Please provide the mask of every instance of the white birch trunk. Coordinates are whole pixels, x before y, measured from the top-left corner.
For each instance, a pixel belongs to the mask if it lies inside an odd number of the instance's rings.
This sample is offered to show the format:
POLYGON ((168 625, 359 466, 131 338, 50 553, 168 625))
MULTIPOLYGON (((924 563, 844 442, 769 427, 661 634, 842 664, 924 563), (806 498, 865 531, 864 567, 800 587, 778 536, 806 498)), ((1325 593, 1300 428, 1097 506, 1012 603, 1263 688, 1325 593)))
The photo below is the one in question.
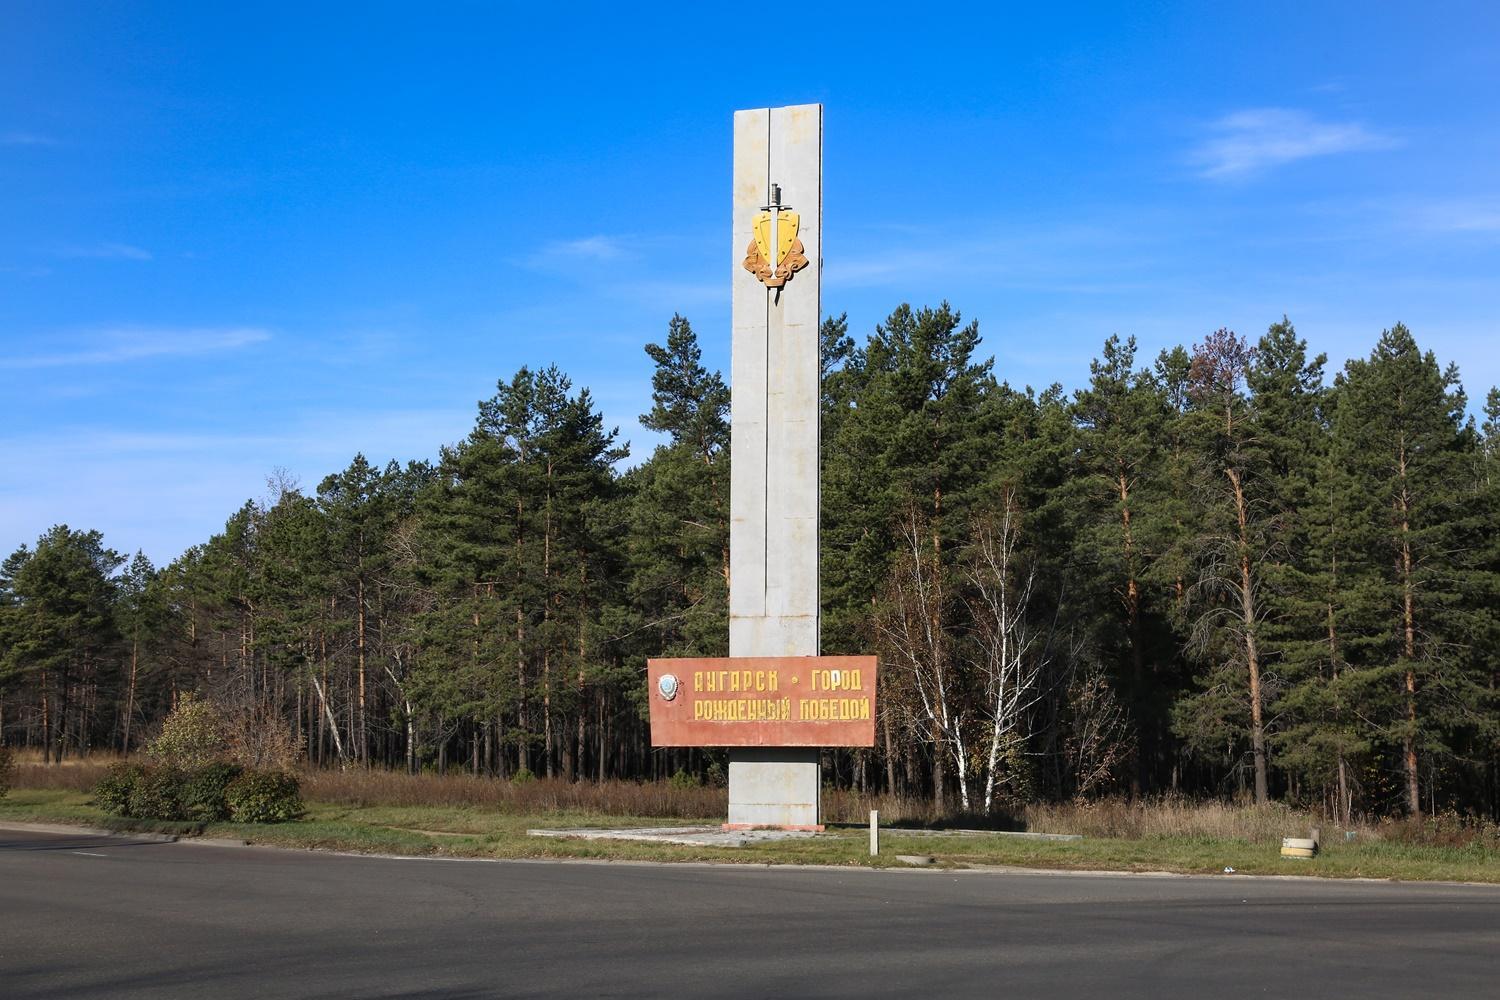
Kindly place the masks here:
POLYGON ((327 701, 324 690, 316 675, 312 675, 311 679, 319 698, 320 703, 329 725, 341 766, 345 763, 346 756, 338 725, 327 701))
POLYGON ((972 588, 971 611, 976 628, 975 665, 984 682, 985 704, 989 734, 983 805, 986 814, 993 808, 995 790, 999 779, 1001 751, 1026 738, 1024 727, 1028 710, 1040 699, 1039 680, 1048 660, 1034 651, 1036 637, 1027 619, 1034 582, 1034 571, 1019 567, 1020 511, 1007 495, 998 519, 976 522, 968 574, 972 588))

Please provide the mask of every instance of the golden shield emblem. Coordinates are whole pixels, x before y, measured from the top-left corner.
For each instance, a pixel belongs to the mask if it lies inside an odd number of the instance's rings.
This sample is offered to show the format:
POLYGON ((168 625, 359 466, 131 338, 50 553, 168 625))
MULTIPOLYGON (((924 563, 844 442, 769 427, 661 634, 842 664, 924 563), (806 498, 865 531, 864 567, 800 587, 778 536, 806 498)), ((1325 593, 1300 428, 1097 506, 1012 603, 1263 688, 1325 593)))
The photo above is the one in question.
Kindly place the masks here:
POLYGON ((808 262, 798 235, 800 216, 794 211, 776 208, 774 221, 771 210, 760 211, 753 219, 753 234, 743 266, 769 288, 781 288, 793 274, 807 266, 808 262))

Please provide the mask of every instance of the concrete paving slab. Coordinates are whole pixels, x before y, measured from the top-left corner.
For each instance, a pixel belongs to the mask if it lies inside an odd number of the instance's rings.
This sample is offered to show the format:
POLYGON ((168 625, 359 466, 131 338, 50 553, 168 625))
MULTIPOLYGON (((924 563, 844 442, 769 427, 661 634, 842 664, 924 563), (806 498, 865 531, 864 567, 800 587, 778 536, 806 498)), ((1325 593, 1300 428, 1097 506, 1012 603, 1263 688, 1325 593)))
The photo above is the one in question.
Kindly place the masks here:
POLYGON ((528 829, 527 834, 531 836, 574 839, 601 840, 623 840, 683 845, 739 848, 750 844, 816 837, 816 833, 809 831, 761 830, 737 830, 727 831, 718 826, 695 826, 687 827, 601 829, 597 828, 554 829, 550 828, 528 829))

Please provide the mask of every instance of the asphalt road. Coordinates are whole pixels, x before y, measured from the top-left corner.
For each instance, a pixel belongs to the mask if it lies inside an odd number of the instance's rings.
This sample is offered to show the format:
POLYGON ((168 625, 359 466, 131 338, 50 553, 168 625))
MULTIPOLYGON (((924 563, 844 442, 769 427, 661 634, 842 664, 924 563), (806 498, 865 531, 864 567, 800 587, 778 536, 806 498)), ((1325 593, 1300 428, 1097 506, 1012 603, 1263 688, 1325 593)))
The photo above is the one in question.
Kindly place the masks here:
POLYGON ((914 996, 1059 997, 1500 997, 1500 888, 1217 877, 1146 877, 407 860, 0 831, 0 997, 60 997, 914 996))

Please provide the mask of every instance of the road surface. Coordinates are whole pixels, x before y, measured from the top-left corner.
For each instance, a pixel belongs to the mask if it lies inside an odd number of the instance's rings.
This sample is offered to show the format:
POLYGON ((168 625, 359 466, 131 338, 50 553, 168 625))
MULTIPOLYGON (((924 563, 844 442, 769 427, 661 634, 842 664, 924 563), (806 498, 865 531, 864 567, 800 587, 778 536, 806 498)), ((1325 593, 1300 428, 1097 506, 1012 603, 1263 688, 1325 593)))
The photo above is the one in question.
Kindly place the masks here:
POLYGON ((1487 997, 1500 996, 1500 888, 1219 877, 1153 877, 414 860, 165 843, 0 830, 0 997, 487 997, 491 996, 964 997, 1487 997))

